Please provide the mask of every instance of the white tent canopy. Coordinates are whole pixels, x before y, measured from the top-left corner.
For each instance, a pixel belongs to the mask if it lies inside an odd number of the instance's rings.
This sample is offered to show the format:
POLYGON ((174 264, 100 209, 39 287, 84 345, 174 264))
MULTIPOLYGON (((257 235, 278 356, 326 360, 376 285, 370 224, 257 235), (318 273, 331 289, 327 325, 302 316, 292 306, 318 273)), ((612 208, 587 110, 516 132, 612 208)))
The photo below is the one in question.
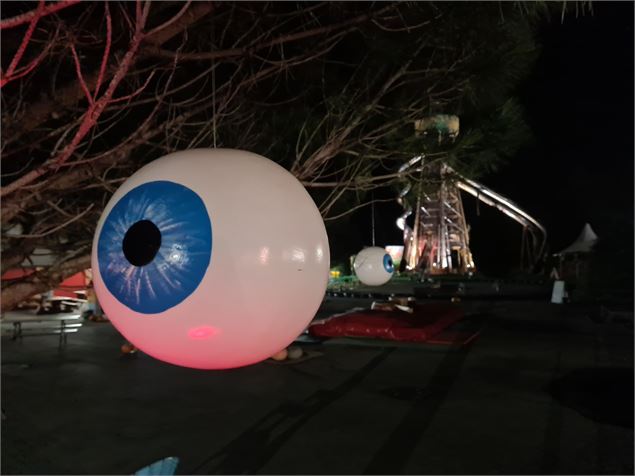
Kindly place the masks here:
POLYGON ((570 245, 562 250, 556 254, 561 255, 571 253, 586 253, 590 252, 597 241, 598 237, 595 233, 591 227, 589 223, 586 223, 577 239, 570 245))

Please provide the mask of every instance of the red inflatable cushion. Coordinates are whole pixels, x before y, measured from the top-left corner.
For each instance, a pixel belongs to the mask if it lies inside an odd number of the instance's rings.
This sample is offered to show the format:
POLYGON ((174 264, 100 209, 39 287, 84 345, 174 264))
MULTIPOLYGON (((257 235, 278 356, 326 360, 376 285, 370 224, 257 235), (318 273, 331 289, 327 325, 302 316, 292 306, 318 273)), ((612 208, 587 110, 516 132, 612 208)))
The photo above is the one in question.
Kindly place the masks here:
POLYGON ((317 337, 361 337, 376 338, 399 341, 425 342, 449 326, 463 318, 464 314, 461 308, 452 304, 438 303, 416 305, 412 314, 401 311, 388 311, 372 310, 356 311, 332 317, 313 324, 308 329, 310 334, 317 337))

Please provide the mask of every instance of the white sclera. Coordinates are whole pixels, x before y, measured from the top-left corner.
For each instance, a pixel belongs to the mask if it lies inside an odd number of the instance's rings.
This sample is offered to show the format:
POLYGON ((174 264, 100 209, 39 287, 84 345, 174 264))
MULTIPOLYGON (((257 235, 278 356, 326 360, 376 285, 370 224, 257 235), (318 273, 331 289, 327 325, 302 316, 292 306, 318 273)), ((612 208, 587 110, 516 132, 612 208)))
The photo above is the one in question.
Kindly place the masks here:
POLYGON ((390 264, 392 268, 392 260, 387 252, 383 248, 377 247, 370 247, 362 249, 356 256, 353 265, 355 273, 361 282, 366 285, 375 286, 383 285, 391 279, 394 271, 387 271, 384 260, 387 255, 390 260, 390 264))
POLYGON ((92 263, 95 290, 101 305, 115 327, 140 350, 158 359, 181 366, 204 369, 219 369, 239 367, 262 361, 288 346, 308 325, 319 307, 327 287, 329 268, 329 244, 323 220, 315 204, 301 183, 285 169, 267 158, 249 152, 227 149, 193 149, 167 155, 145 166, 124 182, 108 203, 98 223, 93 244, 92 263), (97 244, 104 221, 116 203, 129 191, 145 183, 164 180, 184 185, 200 196, 208 211, 212 227, 212 247, 210 263, 202 280, 195 291, 174 307, 155 314, 139 313, 122 304, 107 288, 100 274, 97 252, 97 244))

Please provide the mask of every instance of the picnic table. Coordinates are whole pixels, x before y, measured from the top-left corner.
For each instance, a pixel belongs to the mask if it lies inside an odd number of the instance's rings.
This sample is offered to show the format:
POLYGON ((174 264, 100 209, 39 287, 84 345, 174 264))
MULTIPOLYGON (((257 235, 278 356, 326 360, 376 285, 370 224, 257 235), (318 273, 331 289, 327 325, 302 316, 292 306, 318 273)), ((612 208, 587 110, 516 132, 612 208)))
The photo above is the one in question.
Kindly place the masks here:
POLYGON ((87 300, 82 299, 67 297, 58 297, 56 296, 43 299, 41 305, 40 310, 45 310, 54 313, 54 314, 63 312, 66 310, 75 310, 79 308, 87 300))
POLYGON ((12 311, 3 315, 1 321, 4 324, 10 324, 12 328, 11 336, 13 340, 21 339, 26 336, 49 335, 55 335, 59 334, 59 344, 60 348, 66 345, 68 334, 78 332, 82 325, 80 321, 81 317, 80 313, 73 313, 43 314, 39 315, 31 312, 19 311, 12 311))

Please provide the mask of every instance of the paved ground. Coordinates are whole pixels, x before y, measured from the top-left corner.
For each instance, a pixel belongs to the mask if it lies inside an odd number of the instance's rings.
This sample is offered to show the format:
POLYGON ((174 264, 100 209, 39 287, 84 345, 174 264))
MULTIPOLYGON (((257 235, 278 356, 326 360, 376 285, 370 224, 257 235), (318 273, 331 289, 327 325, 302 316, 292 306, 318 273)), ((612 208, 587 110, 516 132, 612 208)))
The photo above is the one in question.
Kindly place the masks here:
MULTIPOLYGON (((67 348, 59 353, 55 336, 25 338, 22 344, 2 339, 2 406, 8 416, 2 423, 2 474, 128 474, 164 456, 180 457, 179 474, 633 474, 633 323, 597 324, 589 318, 587 309, 526 302, 465 302, 470 313, 480 313, 483 327, 480 337, 468 350, 456 351, 417 346, 355 346, 333 343, 309 347, 322 355, 295 365, 265 363, 229 371, 198 371, 167 365, 144 355, 125 360, 118 355, 122 339, 109 324, 88 323, 77 335, 70 335, 67 348)), ((332 299, 325 303, 320 315, 367 303, 363 301, 332 299)))

